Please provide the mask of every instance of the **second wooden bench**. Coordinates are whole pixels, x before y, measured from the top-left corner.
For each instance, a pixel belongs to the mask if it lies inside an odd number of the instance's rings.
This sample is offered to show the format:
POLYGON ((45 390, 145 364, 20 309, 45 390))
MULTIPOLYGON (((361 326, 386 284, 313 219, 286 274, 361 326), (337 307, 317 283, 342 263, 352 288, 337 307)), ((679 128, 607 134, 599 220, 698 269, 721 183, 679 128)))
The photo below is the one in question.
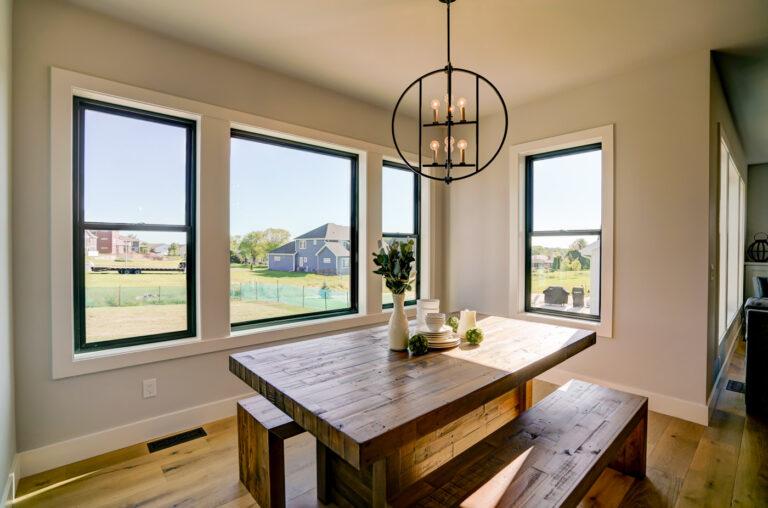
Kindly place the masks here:
POLYGON ((554 392, 506 426, 408 488, 391 502, 395 506, 542 507, 577 506, 606 467, 611 467, 621 472, 642 479, 646 474, 647 398, 579 381, 571 381, 554 392))

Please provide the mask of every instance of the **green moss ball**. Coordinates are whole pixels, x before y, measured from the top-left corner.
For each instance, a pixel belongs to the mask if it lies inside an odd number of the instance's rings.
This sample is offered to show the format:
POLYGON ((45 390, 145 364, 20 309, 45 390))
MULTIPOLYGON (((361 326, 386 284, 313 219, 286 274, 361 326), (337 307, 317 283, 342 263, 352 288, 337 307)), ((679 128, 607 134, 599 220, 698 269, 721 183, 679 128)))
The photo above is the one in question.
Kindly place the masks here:
POLYGON ((480 344, 484 338, 484 334, 481 328, 473 328, 466 331, 465 337, 468 343, 475 345, 480 344))
POLYGON ((456 316, 452 316, 448 318, 447 323, 452 329, 455 334, 458 331, 459 321, 456 316))
POLYGON ((422 355, 427 353, 429 349, 429 343, 427 337, 421 334, 416 334, 409 339, 408 343, 408 347, 410 351, 413 355, 422 355))

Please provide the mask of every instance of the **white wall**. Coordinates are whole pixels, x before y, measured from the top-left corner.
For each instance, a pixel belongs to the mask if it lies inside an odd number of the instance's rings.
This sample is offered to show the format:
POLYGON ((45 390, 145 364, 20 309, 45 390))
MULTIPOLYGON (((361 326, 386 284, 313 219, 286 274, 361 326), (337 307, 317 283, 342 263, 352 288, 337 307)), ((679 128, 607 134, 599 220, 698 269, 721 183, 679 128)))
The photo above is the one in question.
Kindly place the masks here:
POLYGON ((13 357, 10 289, 11 283, 11 271, 10 256, 11 252, 10 235, 11 231, 10 216, 10 191, 11 75, 11 24, 12 0, 1 0, 0 5, 0 498, 2 493, 16 449, 14 422, 15 418, 14 409, 13 357))
MULTIPOLYGON (((597 345, 571 359, 561 367, 568 372, 656 395, 655 401, 687 410, 703 411, 705 400, 707 316, 708 168, 708 52, 702 51, 662 62, 510 110, 509 145, 615 123, 615 216, 614 339, 600 339, 597 345)), ((480 175, 450 187, 449 259, 447 273, 450 308, 472 307, 496 314, 509 315, 508 285, 510 268, 517 265, 509 250, 509 169, 508 150, 504 150, 495 164, 480 175)))
POLYGON ((747 221, 746 242, 747 246, 753 242, 754 235, 759 232, 763 232, 768 233, 768 201, 765 196, 768 196, 768 163, 763 164, 750 165, 748 169, 749 180, 747 199, 747 221))
POLYGON ((27 451, 52 443, 242 394, 248 389, 228 371, 227 351, 52 381, 51 377, 50 253, 49 237, 49 79, 50 65, 286 122, 383 145, 390 145, 390 112, 263 70, 249 64, 184 44, 58 1, 26 0, 15 3, 14 20, 14 126, 14 237, 15 316, 17 383, 18 450, 27 451), (142 400, 139 380, 153 377, 158 379, 158 398, 142 400))

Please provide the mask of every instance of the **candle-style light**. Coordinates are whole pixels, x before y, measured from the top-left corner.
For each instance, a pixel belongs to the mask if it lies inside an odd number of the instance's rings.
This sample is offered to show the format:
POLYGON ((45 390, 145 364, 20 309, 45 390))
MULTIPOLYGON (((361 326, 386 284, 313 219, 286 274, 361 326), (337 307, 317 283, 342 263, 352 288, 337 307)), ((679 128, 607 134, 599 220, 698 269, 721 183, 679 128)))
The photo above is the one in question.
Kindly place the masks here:
POLYGON ((457 104, 460 109, 460 118, 462 122, 466 121, 465 110, 467 103, 467 99, 463 97, 461 97, 457 100, 457 104))
POLYGON ((439 122, 439 115, 440 101, 437 99, 433 99, 430 104, 431 109, 432 107, 433 113, 433 120, 434 124, 439 122))
POLYGON ((429 145, 431 150, 433 151, 434 163, 437 163, 438 159, 438 151, 440 147, 440 144, 438 140, 432 140, 429 145))
MULTIPOLYGON (((461 164, 465 164, 465 155, 466 149, 468 146, 468 142, 464 139, 460 139, 457 144, 458 149, 459 148, 460 152, 461 164)), ((462 109, 462 115, 463 113, 463 107, 462 109)))

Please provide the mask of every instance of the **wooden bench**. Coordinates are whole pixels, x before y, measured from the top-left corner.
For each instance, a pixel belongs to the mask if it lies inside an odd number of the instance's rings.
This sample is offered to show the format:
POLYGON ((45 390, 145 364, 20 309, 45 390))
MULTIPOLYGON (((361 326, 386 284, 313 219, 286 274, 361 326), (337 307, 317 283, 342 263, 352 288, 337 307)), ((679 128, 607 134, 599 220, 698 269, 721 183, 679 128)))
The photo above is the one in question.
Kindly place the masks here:
POLYGON ((304 429, 297 424, 288 416, 261 395, 255 396, 238 402, 237 413, 239 464, 239 476, 241 481, 261 507, 285 507, 285 473, 284 440, 302 433, 304 429))
POLYGON ((562 506, 577 506, 606 467, 611 467, 621 472, 642 479, 646 474, 647 398, 579 381, 571 381, 553 393, 498 431, 408 488, 390 502, 395 506, 537 507, 562 506))

